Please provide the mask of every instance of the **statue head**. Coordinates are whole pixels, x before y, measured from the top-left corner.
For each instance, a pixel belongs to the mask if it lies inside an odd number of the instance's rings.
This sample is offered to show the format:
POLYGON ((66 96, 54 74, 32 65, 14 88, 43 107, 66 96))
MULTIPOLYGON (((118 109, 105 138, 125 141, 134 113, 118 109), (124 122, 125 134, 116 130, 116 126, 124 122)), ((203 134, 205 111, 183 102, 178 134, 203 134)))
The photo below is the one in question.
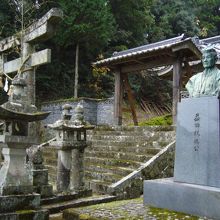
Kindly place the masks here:
POLYGON ((210 68, 214 67, 216 63, 218 58, 217 53, 213 46, 207 46, 207 47, 203 49, 202 54, 203 52, 202 59, 203 67, 206 68, 210 68))

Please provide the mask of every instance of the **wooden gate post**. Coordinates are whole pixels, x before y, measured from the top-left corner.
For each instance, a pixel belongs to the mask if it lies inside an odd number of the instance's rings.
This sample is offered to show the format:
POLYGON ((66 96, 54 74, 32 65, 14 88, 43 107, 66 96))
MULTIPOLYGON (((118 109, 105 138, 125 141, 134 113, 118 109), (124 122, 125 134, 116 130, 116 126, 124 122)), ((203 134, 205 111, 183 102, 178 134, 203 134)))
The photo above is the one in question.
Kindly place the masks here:
POLYGON ((122 125, 122 109, 123 93, 123 89, 122 74, 119 68, 114 70, 115 78, 115 85, 114 102, 114 121, 115 125, 122 125))
POLYGON ((180 90, 181 84, 180 86, 182 71, 182 63, 181 59, 178 59, 174 62, 173 67, 173 104, 172 113, 173 121, 173 125, 176 125, 177 109, 177 105, 180 100, 180 90))

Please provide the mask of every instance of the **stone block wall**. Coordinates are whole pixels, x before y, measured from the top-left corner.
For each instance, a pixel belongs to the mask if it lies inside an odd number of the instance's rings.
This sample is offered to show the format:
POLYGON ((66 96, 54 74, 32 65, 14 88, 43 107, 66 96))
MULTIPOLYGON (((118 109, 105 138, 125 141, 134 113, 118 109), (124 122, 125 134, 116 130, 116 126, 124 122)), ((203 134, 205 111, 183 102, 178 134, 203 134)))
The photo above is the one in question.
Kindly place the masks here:
POLYGON ((97 107, 97 125, 113 125, 113 116, 114 118, 113 111, 113 99, 106 99, 108 100, 103 100, 98 102, 97 107))
POLYGON ((112 125, 113 123, 113 99, 108 99, 102 100, 85 98, 81 98, 77 100, 76 100, 56 101, 42 104, 41 109, 43 111, 50 111, 51 113, 43 122, 43 124, 51 124, 60 119, 61 119, 62 107, 65 104, 70 104, 73 108, 73 112, 78 103, 80 103, 84 108, 84 116, 86 121, 93 125, 112 125))

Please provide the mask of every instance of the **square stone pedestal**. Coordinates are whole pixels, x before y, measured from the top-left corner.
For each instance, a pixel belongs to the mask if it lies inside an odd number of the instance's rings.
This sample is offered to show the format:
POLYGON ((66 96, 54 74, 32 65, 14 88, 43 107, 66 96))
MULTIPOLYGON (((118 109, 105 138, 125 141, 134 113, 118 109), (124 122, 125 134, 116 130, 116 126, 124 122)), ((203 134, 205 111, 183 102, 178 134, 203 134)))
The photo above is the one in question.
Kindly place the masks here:
POLYGON ((214 219, 220 219, 220 188, 199 185, 191 184, 186 183, 174 182, 172 178, 169 179, 160 179, 144 181, 144 204, 150 206, 172 210, 179 212, 182 212, 194 215, 205 216, 214 219))
POLYGON ((48 220, 49 218, 49 214, 48 210, 41 209, 40 206, 40 195, 38 194, 28 194, 26 195, 16 195, 0 196, 0 220, 18 220, 22 219, 43 220, 48 220))

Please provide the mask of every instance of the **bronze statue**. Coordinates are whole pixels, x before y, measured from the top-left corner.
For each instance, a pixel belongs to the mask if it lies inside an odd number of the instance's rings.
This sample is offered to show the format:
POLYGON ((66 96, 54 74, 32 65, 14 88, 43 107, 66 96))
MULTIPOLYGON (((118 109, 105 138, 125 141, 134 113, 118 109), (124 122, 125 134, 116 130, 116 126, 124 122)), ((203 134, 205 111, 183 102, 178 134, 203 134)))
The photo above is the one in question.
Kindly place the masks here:
POLYGON ((217 56, 217 52, 215 50, 212 46, 207 46, 203 51, 202 61, 203 65, 204 69, 205 68, 203 72, 198 73, 190 78, 186 85, 186 89, 188 90, 189 94, 190 97, 211 96, 218 96, 220 91, 220 70, 216 67, 216 63, 218 58, 217 56))

